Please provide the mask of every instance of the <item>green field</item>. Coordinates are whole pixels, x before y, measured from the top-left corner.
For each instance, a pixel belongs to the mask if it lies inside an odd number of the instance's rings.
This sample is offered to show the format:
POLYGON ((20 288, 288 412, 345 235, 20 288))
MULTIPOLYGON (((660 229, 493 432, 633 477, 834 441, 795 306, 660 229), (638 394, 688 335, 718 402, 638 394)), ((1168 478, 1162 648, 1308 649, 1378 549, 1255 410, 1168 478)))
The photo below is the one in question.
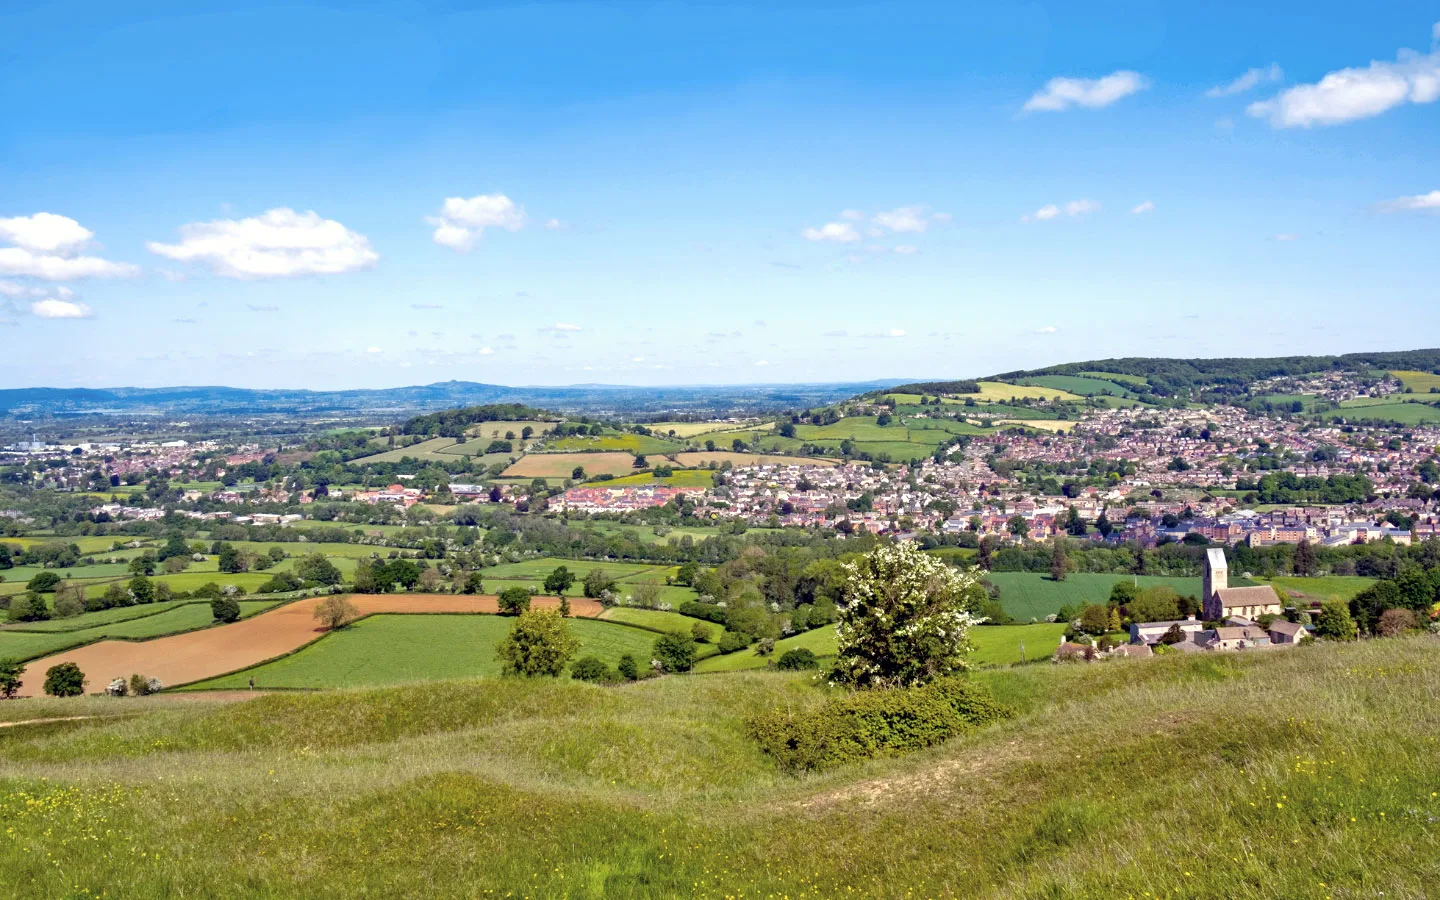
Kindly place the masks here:
POLYGON ((1375 583, 1376 579, 1357 576, 1283 577, 1258 580, 1271 584, 1295 595, 1302 594, 1314 600, 1322 601, 1332 596, 1337 596, 1347 601, 1375 583))
POLYGON ((1440 423, 1440 408, 1419 402, 1393 402, 1395 403, 1373 404, 1327 412, 1324 416, 1330 421, 1345 420, 1349 421, 1370 420, 1392 422, 1403 425, 1415 425, 1440 423))
POLYGON ((1059 390, 1086 397, 1096 395, 1111 395, 1134 398, 1133 392, 1110 380, 1068 375, 1045 375, 1023 379, 1022 384, 1059 390))
POLYGON ((639 563, 626 563, 607 561, 594 561, 544 557, 483 568, 481 573, 485 579, 543 579, 561 565, 565 565, 580 580, 592 569, 599 569, 617 580, 634 580, 642 576, 660 576, 661 580, 666 573, 674 573, 672 567, 650 565, 639 563))
POLYGON ((1406 389, 1410 389, 1417 394, 1427 394, 1436 391, 1440 391, 1440 375, 1428 372, 1414 371, 1393 371, 1389 373, 1399 379, 1406 389))
MULTIPOLYGON (((153 615, 115 620, 78 630, 62 631, 21 631, 0 628, 0 658, 30 659, 55 653, 68 648, 102 639, 118 638, 140 640, 206 627, 214 622, 209 602, 181 602, 153 615)), ((241 600, 242 617, 248 617, 278 605, 278 601, 261 601, 241 600)), ((78 622, 78 617, 74 620, 60 620, 78 622)), ((137 610, 145 607, 130 607, 137 610)))
POLYGON ((503 679, 362 691, 272 694, 246 701, 87 698, 0 703, 0 721, 98 717, 0 729, 0 895, 19 897, 475 897, 508 891, 528 897, 743 898, 1184 898, 1188 900, 1279 900, 1286 897, 1424 899, 1440 881, 1440 804, 1434 758, 1440 666, 1430 637, 1260 653, 1172 655, 1161 659, 981 670, 972 677, 1014 708, 1015 717, 926 750, 798 778, 782 774, 745 734, 744 720, 762 710, 812 710, 829 695, 807 675, 760 672, 656 679, 611 689, 567 681, 503 679))
POLYGON ((581 527, 587 531, 592 531, 603 535, 624 534, 636 540, 646 543, 675 543, 687 535, 694 541, 699 542, 719 533, 719 528, 711 526, 664 526, 665 533, 661 535, 655 533, 655 526, 643 525, 636 525, 597 520, 584 523, 581 527))
MULTIPOLYGON (((424 461, 454 461, 452 457, 441 454, 441 450, 453 446, 456 442, 454 438, 439 437, 430 439, 407 447, 398 447, 392 450, 385 450, 369 456, 362 457, 352 461, 355 465, 364 465, 380 463, 398 463, 404 458, 408 457, 424 461)), ((383 442, 376 440, 376 444, 384 446, 383 442)))
MULTIPOLYGON (((280 660, 190 686, 194 689, 244 688, 252 676, 258 688, 339 688, 498 676, 501 670, 495 647, 515 623, 513 618, 490 615, 394 615, 372 615, 325 637, 280 660)), ((629 653, 646 666, 657 634, 638 628, 586 619, 570 619, 571 634, 581 642, 580 656, 594 655, 615 666, 622 654, 629 653)))
POLYGON ((635 626, 654 631, 691 635, 695 624, 702 624, 709 630, 710 636, 707 644, 702 645, 702 649, 713 649, 712 645, 718 642, 725 631, 724 625, 687 616, 671 611, 663 611, 623 607, 615 607, 603 612, 601 619, 635 626))
MULTIPOLYGON (((969 658, 974 666, 997 666, 1049 658, 1057 647, 1066 626, 1062 624, 1041 623, 1032 625, 976 626, 969 632, 974 651, 969 658)), ((809 631, 777 641, 773 656, 760 656, 752 648, 702 660, 696 667, 697 672, 732 672, 766 667, 787 650, 800 648, 809 649, 820 658, 833 657, 838 653, 834 626, 809 631)))
POLYGON ((1144 377, 1125 374, 1099 371, 1089 371, 1077 373, 1082 376, 1116 382, 1123 385, 1139 386, 1148 384, 1148 380, 1144 377))
POLYGON ((709 470, 695 470, 677 469, 668 477, 658 478, 649 472, 629 475, 602 482, 595 482, 592 486, 600 487, 617 486, 629 486, 696 487, 709 488, 714 486, 714 477, 709 470))
MULTIPOLYGON (((1048 575, 1036 573, 990 572, 986 577, 1000 589, 1000 604, 1010 616, 1021 623, 1033 618, 1039 620, 1056 613, 1062 606, 1107 602, 1113 585, 1120 581, 1137 581, 1142 588, 1163 585, 1171 586, 1181 595, 1200 596, 1202 589, 1201 578, 1096 574, 1069 574, 1064 582, 1054 582, 1048 575)), ((1235 586, 1240 586, 1242 579, 1234 579, 1235 586)))
POLYGON ((645 455, 663 455, 684 449, 683 443, 655 437, 630 433, 617 433, 612 432, 596 436, 585 436, 573 435, 545 441, 545 449, 563 452, 594 451, 617 451, 645 455))

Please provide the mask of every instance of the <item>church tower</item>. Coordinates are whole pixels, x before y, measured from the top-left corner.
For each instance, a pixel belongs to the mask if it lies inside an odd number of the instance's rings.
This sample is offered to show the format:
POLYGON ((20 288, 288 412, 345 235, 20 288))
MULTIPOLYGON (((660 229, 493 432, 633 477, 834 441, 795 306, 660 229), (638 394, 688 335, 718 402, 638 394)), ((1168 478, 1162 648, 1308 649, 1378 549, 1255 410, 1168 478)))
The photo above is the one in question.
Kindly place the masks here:
POLYGON ((1202 606, 1203 614, 1207 620, 1218 620, 1223 618, 1223 609, 1218 592, 1228 588, 1228 565, 1222 549, 1215 548, 1207 551, 1203 576, 1203 589, 1202 606))

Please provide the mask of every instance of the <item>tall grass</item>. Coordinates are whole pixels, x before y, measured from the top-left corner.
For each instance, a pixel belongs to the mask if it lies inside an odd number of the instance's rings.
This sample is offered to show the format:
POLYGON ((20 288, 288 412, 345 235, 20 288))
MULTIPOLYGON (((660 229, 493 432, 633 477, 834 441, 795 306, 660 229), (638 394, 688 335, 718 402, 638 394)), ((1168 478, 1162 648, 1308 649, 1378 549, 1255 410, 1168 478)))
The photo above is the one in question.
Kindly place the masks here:
MULTIPOLYGON (((86 699, 73 709, 127 711, 126 719, 0 729, 0 891, 13 896, 118 896, 947 897, 1425 897, 1440 883, 1440 664, 1432 637, 1222 656, 1192 656, 985 671, 974 675, 1020 715, 922 752, 797 779, 782 775, 744 735, 740 722, 759 710, 820 704, 829 690, 807 675, 748 673, 662 679, 614 688, 562 682, 507 680, 265 697, 236 704, 86 699)), ((63 712, 67 703, 24 701, 0 707, 63 712)))

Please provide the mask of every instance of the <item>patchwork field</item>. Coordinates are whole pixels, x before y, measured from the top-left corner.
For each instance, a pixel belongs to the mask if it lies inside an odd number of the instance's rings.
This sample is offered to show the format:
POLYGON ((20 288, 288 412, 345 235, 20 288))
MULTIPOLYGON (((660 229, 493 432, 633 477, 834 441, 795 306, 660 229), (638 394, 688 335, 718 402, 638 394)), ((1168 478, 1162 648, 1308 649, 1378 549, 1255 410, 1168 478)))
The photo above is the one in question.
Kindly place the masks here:
POLYGON ((1069 375, 1045 375, 1024 379, 1023 384, 1062 391, 1085 397, 1103 394, 1134 398, 1134 393, 1111 380, 1069 375))
POLYGON ((1048 420, 1013 419, 995 419, 992 423, 997 426, 1012 426, 1017 425, 1047 431, 1068 431, 1074 428, 1076 422, 1056 419, 1048 420))
MULTIPOLYGON (((39 694, 43 680, 33 676, 61 662, 75 662, 93 683, 99 678, 116 677, 108 673, 141 673, 159 678, 167 685, 180 685, 229 673, 287 654, 323 635, 312 614, 321 598, 306 598, 235 623, 139 642, 108 639, 30 661, 21 697, 39 694)), ((354 595, 350 599, 362 615, 381 613, 498 613, 495 597, 482 596, 406 594, 402 595, 354 595)), ((602 611, 599 602, 578 598, 571 601, 573 616, 594 617, 602 611)), ((535 607, 553 607, 559 603, 553 598, 538 597, 531 602, 535 607)), ((150 622, 144 618, 114 627, 150 622)))
POLYGON ((633 580, 644 577, 662 577, 675 571, 674 567, 606 561, 594 561, 544 557, 512 563, 507 563, 482 569, 481 573, 486 580, 497 579, 542 579, 563 564, 579 578, 595 568, 618 580, 633 580))
MULTIPOLYGON (((514 624, 514 619, 495 615, 375 615, 332 633, 289 656, 253 668, 189 686, 196 690, 245 688, 253 676, 257 688, 316 689, 390 685, 439 680, 495 677, 502 673, 495 649, 514 624)), ((657 634, 630 626, 587 619, 571 619, 568 628, 581 645, 578 655, 595 655, 613 667, 626 652, 647 664, 657 634)))
POLYGON ((1332 420, 1371 420, 1393 422, 1404 425, 1416 425, 1440 423, 1440 408, 1423 403, 1413 402, 1397 402, 1393 403, 1369 405, 1357 408, 1346 408, 1326 414, 1326 418, 1332 420))
POLYGON ((583 451, 621 451, 632 454, 653 455, 665 455, 683 448, 683 444, 657 437, 627 433, 609 433, 597 436, 585 436, 573 435, 546 441, 545 446, 546 451, 568 452, 583 451))
MULTIPOLYGON (((634 455, 625 452, 563 453, 529 453, 519 459, 502 473, 502 477, 517 478, 545 477, 550 478, 569 478, 576 467, 582 467, 587 475, 607 474, 618 475, 632 474, 636 471, 634 455)), ((656 458, 651 464, 662 461, 656 458)))
MULTIPOLYGON (((383 463, 396 463, 407 457, 421 460, 442 461, 452 459, 444 456, 439 452, 456 444, 455 438, 437 437, 410 446, 384 450, 375 454, 355 459, 354 463, 360 465, 383 463)), ((383 446, 383 442, 377 441, 371 443, 377 443, 383 446)))
MULTIPOLYGON (((0 630, 0 658, 30 659, 57 653, 65 649, 101 640, 126 640, 139 641, 209 627, 214 621, 209 602, 180 601, 171 603, 125 608, 125 612, 140 610, 150 613, 85 622, 87 616, 101 617, 123 610, 112 610, 87 614, 67 620, 54 620, 36 625, 74 624, 82 627, 66 630, 55 630, 8 627, 0 630)), ((276 606, 278 601, 257 601, 241 600, 242 619, 255 615, 276 606)), ((120 672, 87 672, 93 679, 128 676, 132 671, 120 672)))
POLYGON ((708 488, 714 486, 713 474, 709 470, 689 469, 678 469, 667 477, 656 477, 650 472, 627 475, 605 482, 601 486, 649 486, 672 487, 695 487, 708 488))
POLYGON ((773 429, 774 422, 665 422, 649 424, 646 426, 661 436, 669 435, 679 439, 690 439, 738 431, 761 431, 773 429))

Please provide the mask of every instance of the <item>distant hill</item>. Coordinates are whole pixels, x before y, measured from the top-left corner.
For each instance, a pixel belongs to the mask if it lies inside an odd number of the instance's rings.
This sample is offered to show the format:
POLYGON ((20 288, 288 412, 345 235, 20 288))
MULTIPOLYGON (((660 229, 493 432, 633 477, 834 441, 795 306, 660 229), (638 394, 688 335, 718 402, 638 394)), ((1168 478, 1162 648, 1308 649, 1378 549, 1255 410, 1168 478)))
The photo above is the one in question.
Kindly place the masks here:
POLYGON ((298 389, 248 389, 219 386, 183 386, 156 388, 121 387, 100 389, 38 387, 0 390, 0 416, 16 418, 110 415, 383 413, 400 417, 423 411, 479 405, 513 403, 565 412, 610 413, 637 413, 672 410, 711 415, 776 410, 830 403, 900 382, 894 379, 865 382, 720 386, 708 385, 652 387, 615 385, 537 386, 509 386, 460 381, 374 390, 314 391, 298 389))

